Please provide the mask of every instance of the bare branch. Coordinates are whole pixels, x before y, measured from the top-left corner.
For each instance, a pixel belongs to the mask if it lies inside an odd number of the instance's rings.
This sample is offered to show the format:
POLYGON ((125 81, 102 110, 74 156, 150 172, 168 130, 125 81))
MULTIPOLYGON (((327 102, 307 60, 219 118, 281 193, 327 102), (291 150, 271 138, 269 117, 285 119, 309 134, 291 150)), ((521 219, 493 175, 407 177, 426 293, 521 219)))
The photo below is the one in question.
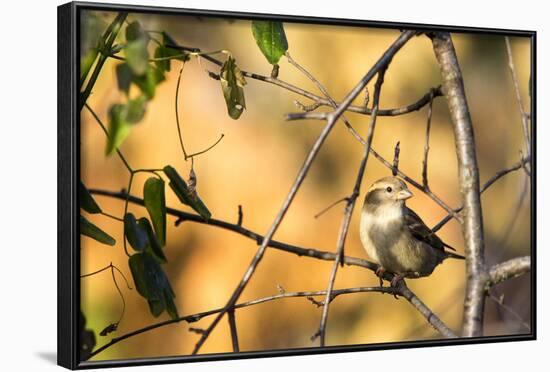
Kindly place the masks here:
POLYGON ((322 145, 334 126, 336 122, 346 109, 376 73, 386 66, 392 58, 395 53, 416 33, 412 31, 405 31, 398 38, 386 51, 378 61, 361 80, 352 91, 348 94, 344 100, 327 119, 327 124, 321 133, 308 154, 283 204, 241 280, 226 304, 222 312, 217 315, 195 346, 193 354, 197 353, 225 313, 234 306, 253 275, 266 250, 269 243, 279 226, 312 164, 322 145))
POLYGON ((238 219, 237 226, 242 226, 243 218, 243 214, 242 205, 238 205, 238 219))
POLYGON ((431 127, 432 116, 433 96, 428 105, 427 121, 426 130, 425 140, 424 153, 422 165, 422 174, 423 186, 427 189, 429 189, 428 180, 427 170, 428 166, 428 155, 430 147, 429 146, 430 131, 431 127))
MULTIPOLYGON (((442 334, 447 337, 457 337, 446 325, 440 321, 438 317, 434 314, 403 284, 399 288, 387 287, 360 287, 340 289, 333 290, 332 295, 333 299, 341 295, 361 293, 374 293, 372 292, 400 295, 407 299, 427 320, 433 326, 442 334)), ((191 323, 196 322, 206 317, 222 312, 224 308, 215 309, 164 321, 141 328, 115 338, 92 352, 88 358, 92 358, 110 347, 128 338, 159 328, 184 321, 191 323)), ((233 309, 238 309, 286 298, 321 296, 327 295, 325 290, 318 291, 285 292, 275 295, 240 303, 235 305, 233 309)), ((198 328, 189 328, 190 331, 194 331, 199 334, 203 334, 205 330, 198 328)))
POLYGON ((344 197, 332 203, 328 206, 324 208, 313 217, 316 219, 336 205, 344 201, 348 201, 348 197, 344 197))
POLYGON ((531 152, 530 138, 529 127, 529 115, 525 111, 522 100, 518 81, 513 60, 513 56, 509 38, 508 36, 505 36, 505 41, 508 60, 508 64, 514 85, 514 88, 517 102, 521 117, 521 120, 525 143, 526 152, 528 157, 530 156, 531 152))
POLYGON ((454 130, 459 172, 459 184, 464 206, 462 227, 465 245, 466 266, 467 276, 464 310, 463 335, 469 337, 482 335, 482 331, 485 297, 483 280, 486 275, 485 267, 483 225, 480 192, 479 172, 477 162, 473 127, 467 103, 461 71, 451 37, 448 32, 434 32, 432 40, 434 52, 440 66, 443 83, 442 87, 447 100, 454 130))
POLYGON ((359 167, 353 191, 347 202, 339 233, 336 251, 336 258, 334 262, 330 276, 319 329, 316 334, 320 339, 320 347, 325 346, 325 341, 326 327, 328 320, 328 313, 331 300, 331 295, 335 280, 339 264, 343 265, 344 247, 352 215, 356 200, 360 193, 360 189, 369 155, 377 119, 376 113, 378 108, 381 89, 387 67, 387 65, 379 71, 375 87, 373 102, 373 113, 369 125, 364 154, 359 167))
MULTIPOLYGON (((245 77, 275 85, 294 93, 303 96, 312 100, 315 104, 319 104, 325 106, 332 106, 331 102, 327 99, 319 96, 301 88, 295 86, 280 79, 246 71, 241 71, 245 77)), ((406 114, 417 111, 429 103, 432 93, 434 97, 443 96, 440 85, 437 87, 431 88, 429 92, 425 94, 415 102, 401 107, 388 109, 380 109, 377 114, 379 116, 397 116, 406 114)), ((366 115, 371 115, 373 110, 363 106, 350 105, 345 108, 348 111, 366 115)), ((200 52, 201 49, 169 44, 168 47, 181 50, 196 52, 200 52)), ((223 62, 210 55, 202 55, 201 57, 219 66, 223 66, 223 62)), ((336 102, 337 106, 341 106, 341 102, 336 102)))
MULTIPOLYGON (((497 181, 504 176, 514 171, 521 169, 524 165, 530 161, 529 158, 522 158, 519 162, 509 167, 499 171, 487 181, 485 183, 479 192, 483 193, 491 186, 497 181)), ((432 230, 434 233, 441 229, 445 224, 451 220, 453 216, 449 214, 433 227, 432 230)), ((457 213, 461 212, 463 208, 463 204, 459 207, 454 209, 454 212, 457 213)))
POLYGON ((427 320, 434 328, 447 338, 457 338, 457 335, 447 326, 407 287, 401 282, 399 288, 400 294, 408 300, 427 320))
POLYGON ((499 298, 489 292, 488 293, 488 297, 496 303, 499 307, 503 309, 510 314, 529 332, 531 331, 531 328, 529 324, 513 309, 509 306, 504 303, 503 295, 499 298))
POLYGON ((397 176, 399 167, 398 168, 399 164, 400 146, 400 141, 398 141, 395 146, 394 151, 394 155, 392 169, 392 174, 393 176, 397 176))
POLYGON ((237 329, 235 317, 235 309, 231 309, 227 312, 228 316, 228 320, 230 328, 232 343, 233 351, 235 352, 239 352, 239 345, 237 329))
POLYGON ((485 286, 485 290, 487 290, 493 286, 502 282, 508 279, 514 278, 523 275, 531 270, 531 258, 528 256, 524 256, 522 257, 518 257, 495 265, 490 269, 488 273, 488 277, 485 286))

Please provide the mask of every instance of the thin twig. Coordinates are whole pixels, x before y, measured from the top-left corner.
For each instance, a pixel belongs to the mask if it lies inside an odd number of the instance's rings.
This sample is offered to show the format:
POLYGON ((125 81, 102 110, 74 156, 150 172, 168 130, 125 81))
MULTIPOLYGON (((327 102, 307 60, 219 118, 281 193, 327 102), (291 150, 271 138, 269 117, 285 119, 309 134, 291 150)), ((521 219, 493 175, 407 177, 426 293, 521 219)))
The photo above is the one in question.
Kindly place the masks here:
MULTIPOLYGON (((270 77, 255 73, 246 71, 241 71, 245 77, 275 85, 292 92, 310 99, 316 103, 325 106, 332 106, 329 100, 314 94, 308 91, 276 78, 270 77)), ((397 116, 406 114, 417 111, 426 105, 429 101, 432 94, 435 97, 443 96, 440 86, 433 88, 416 101, 410 104, 401 107, 388 109, 380 109, 377 114, 379 116, 397 116)), ((345 109, 348 111, 366 115, 372 115, 372 109, 362 106, 350 105, 345 109)), ((177 45, 170 44, 166 46, 175 49, 191 51, 200 51, 200 49, 177 45)), ((203 58, 219 66, 223 66, 223 62, 209 55, 204 55, 203 58)), ((340 102, 336 102, 338 107, 342 104, 340 102)))
POLYGON ((332 203, 328 206, 326 207, 315 215, 314 216, 315 220, 316 219, 338 204, 344 201, 348 201, 348 197, 344 197, 332 203))
POLYGON ((513 309, 509 306, 505 304, 502 298, 499 298, 489 292, 487 296, 491 299, 499 306, 510 314, 517 320, 519 324, 525 328, 528 332, 531 332, 531 328, 529 324, 513 309))
POLYGON ((175 115, 179 141, 180 142, 180 146, 184 156, 185 161, 188 157, 185 148, 182 136, 182 132, 179 117, 178 103, 179 101, 178 96, 179 98, 179 89, 182 75, 185 64, 185 62, 183 62, 178 74, 177 85, 176 83, 175 102, 175 115))
POLYGON ((399 167, 399 163, 400 147, 400 141, 398 141, 395 146, 394 151, 394 155, 392 169, 392 174, 394 177, 397 176, 399 167))
POLYGON ((238 226, 242 226, 243 218, 243 214, 242 205, 238 205, 238 220, 237 224, 238 226))
MULTIPOLYGON (((427 321, 445 336, 453 338, 457 336, 450 329, 409 290, 404 284, 398 288, 388 287, 360 287, 340 289, 333 290, 332 294, 333 298, 342 295, 360 293, 371 293, 375 292, 385 294, 390 294, 401 295, 406 299, 425 317, 427 321)), ((206 317, 222 312, 224 308, 215 309, 164 321, 141 328, 115 338, 92 352, 90 358, 95 356, 112 346, 128 338, 162 327, 184 321, 191 323, 196 322, 206 317)), ((238 309, 286 298, 321 296, 327 294, 324 289, 319 291, 286 292, 275 295, 240 303, 235 305, 233 309, 238 309)))
POLYGON ((312 164, 322 145, 328 136, 337 121, 351 103, 364 88, 367 84, 381 69, 385 68, 394 55, 415 33, 414 31, 404 31, 397 39, 386 51, 383 55, 345 98, 338 108, 333 111, 328 119, 325 127, 309 152, 283 204, 246 271, 236 288, 224 307, 223 311, 218 314, 194 347, 192 354, 197 354, 200 349, 213 330, 226 312, 234 306, 250 280, 265 252, 270 241, 277 230, 308 172, 312 164))
POLYGON ((326 297, 324 303, 322 315, 318 332, 316 334, 320 339, 320 347, 325 346, 325 338, 328 319, 329 306, 331 301, 331 296, 339 265, 343 265, 344 247, 351 220, 352 215, 356 200, 360 193, 360 189, 367 163, 371 145, 373 140, 377 117, 376 113, 378 108, 381 89, 389 60, 388 63, 378 72, 378 76, 375 87, 373 102, 373 114, 370 121, 364 150, 364 154, 360 164, 352 194, 348 198, 341 225, 336 248, 336 259, 333 264, 328 284, 326 297))
MULTIPOLYGON (((522 158, 519 162, 515 164, 510 167, 503 169, 499 171, 488 180, 484 184, 481 188, 480 193, 483 193, 497 181, 506 175, 510 173, 518 170, 522 168, 524 164, 530 161, 529 158, 522 158)), ((449 214, 439 222, 431 229, 433 233, 437 232, 439 230, 454 217, 450 214, 449 214)), ((463 203, 461 206, 453 210, 455 214, 461 212, 463 208, 463 203)))
POLYGON ((529 129, 529 122, 528 124, 529 117, 526 113, 524 107, 521 96, 518 80, 513 60, 513 56, 510 41, 508 36, 505 36, 505 41, 508 60, 508 66, 510 70, 514 86, 515 93, 517 102, 521 117, 521 120, 524 137, 527 156, 530 156, 531 152, 531 144, 529 129))
POLYGON ((231 309, 227 312, 228 316, 228 321, 229 323, 232 342, 233 351, 235 352, 239 352, 239 345, 237 329, 235 317, 235 309, 231 309))
POLYGON ((422 165, 422 174, 423 186, 427 189, 429 189, 428 180, 428 173, 427 175, 428 167, 428 155, 430 147, 429 146, 430 130, 431 128, 432 116, 433 96, 428 105, 427 121, 425 139, 424 153, 422 165))

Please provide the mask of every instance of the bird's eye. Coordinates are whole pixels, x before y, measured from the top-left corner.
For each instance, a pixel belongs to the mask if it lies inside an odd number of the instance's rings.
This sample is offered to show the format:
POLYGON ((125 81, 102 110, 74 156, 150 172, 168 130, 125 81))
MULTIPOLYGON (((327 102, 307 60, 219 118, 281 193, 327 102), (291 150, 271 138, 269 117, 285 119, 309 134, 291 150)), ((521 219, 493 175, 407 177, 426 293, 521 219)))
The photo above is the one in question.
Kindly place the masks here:
POLYGON ((390 193, 392 192, 392 188, 388 186, 386 189, 387 192, 390 193))

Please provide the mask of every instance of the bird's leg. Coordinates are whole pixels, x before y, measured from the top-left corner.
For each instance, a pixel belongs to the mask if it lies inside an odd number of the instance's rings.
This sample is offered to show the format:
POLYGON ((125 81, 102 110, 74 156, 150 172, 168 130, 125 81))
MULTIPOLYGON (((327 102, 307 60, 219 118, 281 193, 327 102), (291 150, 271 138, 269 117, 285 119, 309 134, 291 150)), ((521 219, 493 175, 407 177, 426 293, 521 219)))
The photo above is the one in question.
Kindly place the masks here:
POLYGON ((396 287, 398 286, 399 282, 403 280, 404 279, 404 275, 402 274, 395 274, 390 283, 391 287, 397 288, 396 287))
POLYGON ((378 277, 380 282, 380 287, 383 287, 383 277, 386 271, 386 269, 381 266, 380 266, 376 269, 375 273, 378 277))

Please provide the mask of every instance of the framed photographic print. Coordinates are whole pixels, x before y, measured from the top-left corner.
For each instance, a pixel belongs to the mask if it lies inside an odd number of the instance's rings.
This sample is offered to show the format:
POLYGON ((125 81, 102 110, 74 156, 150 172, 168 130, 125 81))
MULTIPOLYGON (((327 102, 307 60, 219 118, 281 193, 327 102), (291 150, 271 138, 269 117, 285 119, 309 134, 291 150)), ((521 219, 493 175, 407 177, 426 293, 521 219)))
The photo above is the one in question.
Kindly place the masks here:
POLYGON ((58 7, 58 364, 71 369, 165 363, 488 342, 531 340, 536 337, 535 296, 535 168, 536 32, 493 29, 89 3, 70 3, 58 7))

